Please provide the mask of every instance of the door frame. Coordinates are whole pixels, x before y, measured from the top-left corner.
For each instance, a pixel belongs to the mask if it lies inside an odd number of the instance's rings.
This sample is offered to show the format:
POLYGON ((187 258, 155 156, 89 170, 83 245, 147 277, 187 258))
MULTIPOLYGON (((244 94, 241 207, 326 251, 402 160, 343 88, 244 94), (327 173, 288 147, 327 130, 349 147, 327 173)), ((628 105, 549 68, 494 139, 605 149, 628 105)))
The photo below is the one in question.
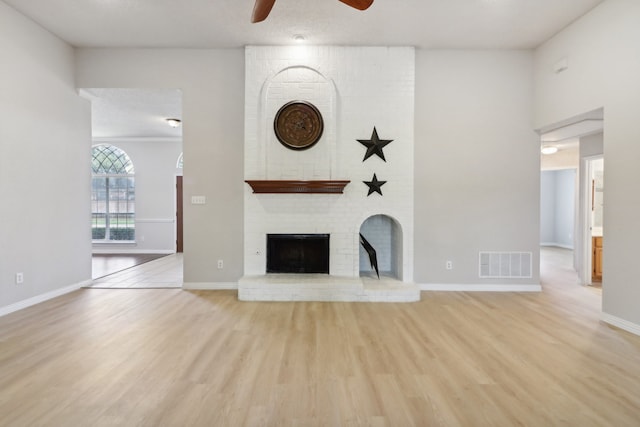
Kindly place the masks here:
POLYGON ((183 175, 176 175, 176 253, 182 253, 184 248, 183 240, 184 236, 183 229, 183 175))

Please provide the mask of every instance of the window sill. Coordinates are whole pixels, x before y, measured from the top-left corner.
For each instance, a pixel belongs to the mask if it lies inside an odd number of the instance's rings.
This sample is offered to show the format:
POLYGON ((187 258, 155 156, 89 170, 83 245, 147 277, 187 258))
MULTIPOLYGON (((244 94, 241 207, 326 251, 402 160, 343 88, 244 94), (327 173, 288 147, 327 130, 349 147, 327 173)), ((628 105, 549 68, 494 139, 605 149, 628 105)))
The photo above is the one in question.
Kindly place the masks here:
POLYGON ((116 245, 120 244, 125 245, 135 245, 138 243, 135 241, 112 241, 96 240, 92 240, 92 244, 95 245, 116 245))

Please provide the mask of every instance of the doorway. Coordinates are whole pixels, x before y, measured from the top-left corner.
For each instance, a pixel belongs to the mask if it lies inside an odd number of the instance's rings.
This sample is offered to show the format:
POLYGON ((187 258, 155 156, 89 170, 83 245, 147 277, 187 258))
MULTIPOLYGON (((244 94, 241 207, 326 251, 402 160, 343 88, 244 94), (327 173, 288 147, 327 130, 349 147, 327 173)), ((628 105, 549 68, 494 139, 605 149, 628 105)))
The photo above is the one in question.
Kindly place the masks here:
POLYGON ((602 155, 585 158, 583 163, 585 172, 583 187, 586 194, 584 196, 585 204, 582 208, 584 213, 584 234, 585 248, 583 256, 585 258, 583 276, 585 284, 595 286, 601 286, 603 273, 602 258, 603 251, 604 229, 603 213, 604 211, 604 160, 602 155))
POLYGON ((541 137, 541 170, 577 168, 575 207, 575 230, 572 241, 573 249, 573 266, 578 275, 578 282, 583 285, 592 285, 593 255, 592 224, 591 187, 591 181, 589 169, 590 160, 603 158, 603 148, 604 110, 600 108, 545 127, 538 130, 541 137))
MULTIPOLYGON (((129 204, 127 227, 132 230, 125 239, 114 242, 103 242, 93 237, 92 254, 115 255, 121 258, 126 257, 134 261, 144 256, 150 258, 154 255, 167 255, 176 253, 177 238, 176 234, 177 210, 175 204, 177 196, 174 189, 176 184, 176 174, 182 174, 176 168, 176 160, 182 151, 182 94, 179 89, 105 88, 82 88, 79 93, 91 102, 92 128, 92 142, 117 146, 128 155, 135 166, 135 192, 131 191, 124 198, 129 204)), ((119 259, 113 256, 103 258, 111 260, 119 259)))

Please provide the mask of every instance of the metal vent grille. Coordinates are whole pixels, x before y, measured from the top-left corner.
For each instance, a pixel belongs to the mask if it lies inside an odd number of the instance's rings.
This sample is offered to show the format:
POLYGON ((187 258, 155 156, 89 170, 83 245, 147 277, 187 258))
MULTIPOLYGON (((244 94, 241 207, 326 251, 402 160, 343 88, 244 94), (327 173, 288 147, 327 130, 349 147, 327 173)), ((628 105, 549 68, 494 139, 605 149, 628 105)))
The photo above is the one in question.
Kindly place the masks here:
POLYGON ((532 278, 532 252, 479 252, 479 274, 480 278, 532 278))

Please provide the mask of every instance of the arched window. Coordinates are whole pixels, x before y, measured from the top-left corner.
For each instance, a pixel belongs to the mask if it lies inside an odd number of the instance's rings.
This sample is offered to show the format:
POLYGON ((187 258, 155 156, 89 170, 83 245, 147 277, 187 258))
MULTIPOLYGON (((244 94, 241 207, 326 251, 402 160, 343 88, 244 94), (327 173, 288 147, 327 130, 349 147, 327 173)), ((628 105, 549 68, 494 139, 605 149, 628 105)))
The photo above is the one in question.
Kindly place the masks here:
POLYGON ((135 188, 134 167, 129 157, 123 150, 111 145, 98 145, 93 147, 92 152, 92 240, 97 241, 135 241, 135 188))
POLYGON ((183 169, 183 153, 181 153, 178 159, 176 166, 177 169, 183 169))

